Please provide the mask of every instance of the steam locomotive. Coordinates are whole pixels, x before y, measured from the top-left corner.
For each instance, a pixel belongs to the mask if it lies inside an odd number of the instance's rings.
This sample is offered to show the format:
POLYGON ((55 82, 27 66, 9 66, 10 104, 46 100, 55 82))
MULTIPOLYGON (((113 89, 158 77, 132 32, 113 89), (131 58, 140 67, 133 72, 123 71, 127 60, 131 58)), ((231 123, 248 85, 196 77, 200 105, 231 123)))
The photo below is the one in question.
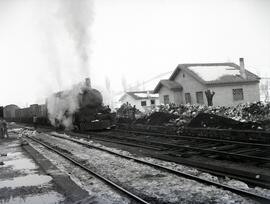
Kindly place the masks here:
POLYGON ((74 119, 73 123, 75 127, 79 130, 90 130, 109 129, 115 126, 115 121, 116 115, 115 113, 111 113, 111 109, 107 106, 103 106, 103 99, 101 94, 98 90, 94 89, 91 88, 90 80, 88 77, 85 82, 86 86, 79 95, 79 107, 78 111, 76 111, 74 115, 74 119))
MULTIPOLYGON (((68 109, 64 110, 64 117, 68 117, 71 118, 72 128, 75 130, 85 131, 90 130, 100 130, 109 129, 115 126, 115 122, 116 114, 111 112, 110 106, 103 106, 103 98, 101 94, 98 90, 91 88, 90 80, 91 79, 87 78, 83 87, 78 94, 71 96, 77 98, 79 107, 75 110, 77 111, 71 113, 68 109)), ((4 116, 7 121, 12 121, 24 123, 33 123, 33 118, 36 117, 37 119, 37 124, 42 125, 50 125, 52 124, 56 127, 60 128, 64 128, 62 121, 58 117, 54 117, 50 114, 48 102, 44 105, 34 104, 27 108, 17 108, 12 112, 16 113, 7 117, 4 116)), ((57 101, 61 100, 65 101, 67 96, 66 92, 59 92, 53 95, 57 101)))

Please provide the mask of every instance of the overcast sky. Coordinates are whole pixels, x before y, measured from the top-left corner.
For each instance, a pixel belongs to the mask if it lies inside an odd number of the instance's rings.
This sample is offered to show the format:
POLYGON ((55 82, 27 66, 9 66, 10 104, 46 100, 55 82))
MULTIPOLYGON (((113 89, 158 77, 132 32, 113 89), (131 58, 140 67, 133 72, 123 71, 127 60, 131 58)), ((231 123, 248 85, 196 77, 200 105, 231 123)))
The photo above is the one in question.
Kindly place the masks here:
POLYGON ((239 57, 244 57, 246 68, 261 76, 270 75, 270 0, 262 0, 172 0, 97 0, 93 1, 71 0, 0 0, 0 67, 1 71, 0 88, 0 105, 17 104, 22 107, 36 102, 41 103, 48 94, 67 88, 89 75, 92 80, 92 85, 105 90, 105 78, 109 79, 111 90, 115 92, 123 90, 121 79, 125 78, 128 85, 133 85, 166 72, 172 71, 178 64, 185 63, 214 62, 234 62, 238 64, 239 57))

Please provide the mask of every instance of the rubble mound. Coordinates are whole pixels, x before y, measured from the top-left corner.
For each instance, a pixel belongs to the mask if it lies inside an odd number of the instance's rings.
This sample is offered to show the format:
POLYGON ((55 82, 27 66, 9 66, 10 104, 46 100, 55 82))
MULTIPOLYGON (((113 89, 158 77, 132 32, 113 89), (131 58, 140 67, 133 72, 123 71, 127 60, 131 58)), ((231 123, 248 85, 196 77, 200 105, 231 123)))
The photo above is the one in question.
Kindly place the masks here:
MULTIPOLYGON (((252 103, 245 103, 230 107, 220 106, 211 106, 209 107, 204 105, 188 104, 182 104, 178 105, 172 104, 161 105, 154 108, 145 114, 138 115, 136 115, 137 120, 133 123, 138 124, 159 125, 161 126, 165 124, 181 128, 187 127, 189 124, 195 127, 206 127, 219 128, 230 129, 263 130, 270 131, 270 102, 254 102, 252 103), (200 118, 194 119, 197 117, 203 117, 199 120, 207 121, 202 124, 199 122, 194 122, 200 118), (198 114, 203 113, 211 115, 213 119, 208 116, 204 118, 204 117, 198 114), (190 122, 193 120, 192 124, 190 122)), ((131 107, 128 103, 127 107, 131 107)))
POLYGON ((188 125, 188 127, 197 128, 211 128, 226 129, 230 129, 249 130, 257 130, 261 126, 259 123, 255 122, 242 122, 234 120, 230 118, 225 117, 207 113, 199 113, 196 117, 192 119, 188 125))
POLYGON ((152 125, 163 125, 170 122, 172 120, 174 120, 180 117, 178 116, 170 113, 160 112, 154 112, 154 113, 150 115, 147 119, 148 120, 147 124, 152 125))
POLYGON ((148 118, 149 117, 146 116, 136 119, 137 120, 133 123, 136 124, 147 124, 148 118))
POLYGON ((118 119, 117 117, 117 123, 131 124, 133 120, 130 118, 123 117, 119 117, 118 119))

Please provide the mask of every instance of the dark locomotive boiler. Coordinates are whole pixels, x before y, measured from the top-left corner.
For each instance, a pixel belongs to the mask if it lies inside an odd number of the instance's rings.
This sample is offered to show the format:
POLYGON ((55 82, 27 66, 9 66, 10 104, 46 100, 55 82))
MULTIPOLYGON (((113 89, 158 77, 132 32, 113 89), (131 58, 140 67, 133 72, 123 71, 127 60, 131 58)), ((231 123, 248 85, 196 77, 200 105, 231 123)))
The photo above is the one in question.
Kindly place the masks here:
POLYGON ((111 109, 107 106, 103 106, 103 99, 102 95, 98 90, 91 88, 90 78, 86 78, 85 84, 87 85, 82 88, 80 95, 79 93, 79 107, 78 111, 75 112, 74 119, 74 127, 80 130, 96 130, 109 129, 113 127, 114 127, 115 121, 115 113, 111 113, 111 109))

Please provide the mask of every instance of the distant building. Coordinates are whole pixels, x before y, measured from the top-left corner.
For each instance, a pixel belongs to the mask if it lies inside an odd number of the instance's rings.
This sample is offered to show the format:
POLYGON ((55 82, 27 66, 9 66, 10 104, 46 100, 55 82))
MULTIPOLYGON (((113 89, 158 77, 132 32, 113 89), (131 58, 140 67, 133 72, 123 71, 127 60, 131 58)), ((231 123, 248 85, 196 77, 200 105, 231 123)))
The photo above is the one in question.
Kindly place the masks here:
POLYGON ((240 57, 240 66, 234 63, 216 63, 194 64, 179 64, 170 77, 166 80, 161 80, 155 88, 153 93, 159 93, 160 104, 167 104, 169 103, 182 104, 188 103, 193 104, 203 104, 207 105, 207 101, 205 91, 209 90, 215 92, 213 99, 213 106, 231 106, 246 102, 260 101, 260 93, 259 86, 260 78, 254 74, 245 69, 244 64, 244 59, 240 57))
POLYGON ((4 109, 3 114, 4 112, 4 118, 14 118, 15 116, 15 111, 20 108, 16 105, 12 104, 5 106, 4 109))
POLYGON ((133 106, 135 105, 137 109, 138 109, 143 112, 144 112, 158 105, 159 105, 159 98, 158 94, 153 94, 153 91, 135 91, 131 92, 126 92, 119 100, 122 104, 127 102, 131 104, 133 106))

